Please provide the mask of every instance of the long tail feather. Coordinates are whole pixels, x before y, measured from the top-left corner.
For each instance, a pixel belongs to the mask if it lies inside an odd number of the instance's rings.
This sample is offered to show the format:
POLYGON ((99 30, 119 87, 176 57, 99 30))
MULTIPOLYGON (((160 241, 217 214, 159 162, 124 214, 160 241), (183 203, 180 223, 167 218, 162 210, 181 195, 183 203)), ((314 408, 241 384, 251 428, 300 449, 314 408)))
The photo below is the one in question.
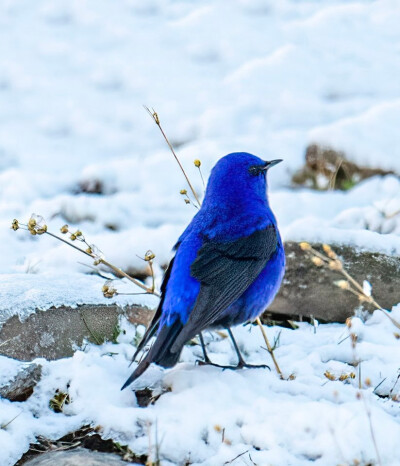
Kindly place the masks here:
POLYGON ((122 387, 121 390, 123 390, 138 378, 149 366, 152 362, 164 367, 171 367, 175 365, 179 358, 183 345, 179 348, 175 349, 172 353, 171 348, 182 329, 183 325, 178 318, 171 326, 164 326, 160 331, 155 342, 143 360, 139 364, 131 375, 122 387))

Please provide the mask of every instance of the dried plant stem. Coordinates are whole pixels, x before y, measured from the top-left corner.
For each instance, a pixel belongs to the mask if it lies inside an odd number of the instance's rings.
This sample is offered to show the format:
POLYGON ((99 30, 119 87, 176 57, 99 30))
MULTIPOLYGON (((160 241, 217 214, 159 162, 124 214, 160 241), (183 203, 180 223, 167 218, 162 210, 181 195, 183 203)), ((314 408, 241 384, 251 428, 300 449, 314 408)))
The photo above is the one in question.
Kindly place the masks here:
POLYGON ((366 294, 362 286, 344 269, 342 261, 338 259, 336 253, 333 252, 330 246, 324 245, 328 250, 333 257, 329 257, 321 253, 315 249, 307 243, 300 243, 301 248, 305 251, 310 253, 324 262, 320 264, 329 267, 332 262, 339 264, 334 270, 340 273, 347 279, 349 283, 353 285, 355 289, 353 289, 349 286, 346 290, 356 295, 360 300, 365 301, 373 305, 379 310, 392 322, 394 326, 400 329, 400 324, 393 318, 389 315, 388 311, 381 306, 372 296, 366 294))
POLYGON ((395 217, 396 216, 400 214, 400 210, 398 210, 390 214, 385 215, 386 219, 390 219, 395 217))
POLYGON ((187 175, 180 161, 175 152, 173 147, 165 133, 162 127, 157 113, 154 109, 150 110, 147 106, 144 106, 145 109, 152 118, 158 127, 160 131, 170 150, 179 166, 187 182, 189 187, 192 192, 195 199, 199 206, 201 205, 200 201, 187 175))
MULTIPOLYGON (((155 294, 153 295, 160 296, 155 290, 153 285, 153 288, 149 288, 141 282, 130 276, 120 268, 112 264, 104 258, 99 258, 97 262, 104 264, 120 276, 125 277, 133 283, 150 294, 155 294)), ((78 251, 93 259, 96 259, 95 255, 88 252, 82 249, 61 237, 53 233, 46 231, 45 235, 46 234, 64 243, 78 251)))
POLYGON ((154 273, 153 264, 151 260, 149 262, 150 273, 151 272, 152 285, 151 289, 153 294, 158 294, 156 293, 155 292, 155 277, 154 273))
POLYGON ((383 464, 381 460, 380 455, 378 448, 374 431, 372 423, 371 412, 367 404, 364 396, 361 392, 361 397, 363 401, 368 420, 370 432, 371 437, 373 442, 376 455, 378 464, 381 466, 383 464))
POLYGON ((130 276, 125 272, 121 269, 115 266, 106 260, 104 259, 99 259, 100 262, 108 267, 118 274, 128 279, 135 284, 150 294, 155 294, 153 295, 159 296, 159 294, 139 281, 130 276))
POLYGON ((267 347, 267 349, 272 359, 278 374, 282 380, 284 379, 283 375, 277 361, 275 357, 274 351, 270 344, 266 333, 261 321, 259 317, 257 317, 256 321, 260 329, 267 347))
POLYGON ((346 323, 349 330, 350 335, 351 339, 351 345, 353 354, 354 364, 358 363, 358 384, 359 390, 357 393, 357 397, 362 400, 367 417, 371 436, 373 443, 375 451, 377 461, 378 465, 382 466, 382 462, 380 456, 378 447, 373 427, 372 422, 371 412, 368 406, 362 389, 361 372, 361 361, 357 355, 357 335, 351 331, 352 324, 350 318, 346 323))
POLYGON ((84 250, 75 245, 61 237, 52 233, 48 231, 47 230, 45 234, 46 234, 62 242, 75 249, 88 256, 92 258, 94 258, 95 257, 91 254, 90 254, 84 250))
POLYGON ((22 411, 19 413, 13 418, 9 421, 4 424, 2 424, 0 425, 0 429, 4 429, 10 425, 13 421, 21 415, 23 411, 22 411))

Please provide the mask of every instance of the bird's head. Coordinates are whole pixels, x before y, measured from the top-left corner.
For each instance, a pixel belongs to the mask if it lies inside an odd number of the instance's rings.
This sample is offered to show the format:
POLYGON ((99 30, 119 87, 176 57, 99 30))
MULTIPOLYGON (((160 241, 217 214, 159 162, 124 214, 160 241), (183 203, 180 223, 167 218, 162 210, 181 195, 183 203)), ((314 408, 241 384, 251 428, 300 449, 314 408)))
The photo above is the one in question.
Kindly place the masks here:
POLYGON ((258 157, 248 153, 241 152, 228 154, 219 160, 212 170, 208 183, 204 201, 205 203, 214 202, 220 205, 250 203, 253 201, 267 202, 267 173, 270 168, 283 161, 280 159, 269 161, 262 160, 258 157))

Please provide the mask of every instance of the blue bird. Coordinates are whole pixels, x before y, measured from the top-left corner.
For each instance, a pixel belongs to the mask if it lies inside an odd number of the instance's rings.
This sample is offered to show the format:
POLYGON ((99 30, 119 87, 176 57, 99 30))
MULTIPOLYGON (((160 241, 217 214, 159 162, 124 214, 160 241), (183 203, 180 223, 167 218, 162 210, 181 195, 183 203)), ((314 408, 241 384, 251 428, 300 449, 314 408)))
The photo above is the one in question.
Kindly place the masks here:
POLYGON ((172 367, 177 363, 185 343, 199 334, 206 363, 211 363, 207 356, 201 332, 206 329, 227 328, 239 360, 238 367, 253 367, 244 362, 229 327, 255 320, 266 309, 273 300, 280 287, 285 272, 285 253, 275 217, 269 205, 267 190, 267 171, 282 160, 265 161, 248 153, 231 153, 220 159, 211 172, 202 206, 178 240, 174 248, 176 252, 168 267, 161 288, 161 300, 151 323, 138 347, 133 360, 156 333, 156 340, 146 355, 122 387, 124 389, 140 376, 153 363, 165 367, 172 367))

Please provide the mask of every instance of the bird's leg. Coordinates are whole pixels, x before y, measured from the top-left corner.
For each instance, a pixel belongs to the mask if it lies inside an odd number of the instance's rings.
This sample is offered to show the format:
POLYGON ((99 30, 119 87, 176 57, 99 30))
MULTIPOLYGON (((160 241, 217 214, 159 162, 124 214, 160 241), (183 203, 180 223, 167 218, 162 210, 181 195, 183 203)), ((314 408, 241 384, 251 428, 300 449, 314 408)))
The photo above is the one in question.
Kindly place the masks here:
POLYGON ((238 365, 230 368, 232 369, 253 368, 266 368, 270 369, 271 368, 267 365, 252 365, 245 362, 242 356, 236 341, 230 328, 228 326, 227 329, 229 335, 231 339, 235 350, 238 357, 238 365))
POLYGON ((224 369, 233 369, 237 367, 235 366, 225 366, 214 363, 210 360, 207 353, 205 344, 203 336, 201 332, 200 331, 199 336, 199 337, 202 348, 204 360, 205 361, 197 360, 196 363, 201 366, 204 365, 210 365, 216 367, 218 367, 224 369))
POLYGON ((199 334, 200 343, 201 343, 204 360, 204 362, 202 361, 200 361, 204 364, 212 364, 211 360, 210 360, 206 351, 206 348, 203 336, 201 332, 199 334))
POLYGON ((270 369, 269 365, 254 365, 248 364, 244 361, 243 357, 240 352, 239 348, 231 330, 228 326, 227 329, 228 333, 231 339, 235 350, 238 357, 238 362, 237 366, 221 365, 214 363, 212 363, 207 354, 203 337, 200 331, 199 337, 201 344, 204 358, 204 362, 199 360, 196 362, 200 365, 209 365, 220 368, 225 369, 235 370, 245 368, 266 368, 270 369))

